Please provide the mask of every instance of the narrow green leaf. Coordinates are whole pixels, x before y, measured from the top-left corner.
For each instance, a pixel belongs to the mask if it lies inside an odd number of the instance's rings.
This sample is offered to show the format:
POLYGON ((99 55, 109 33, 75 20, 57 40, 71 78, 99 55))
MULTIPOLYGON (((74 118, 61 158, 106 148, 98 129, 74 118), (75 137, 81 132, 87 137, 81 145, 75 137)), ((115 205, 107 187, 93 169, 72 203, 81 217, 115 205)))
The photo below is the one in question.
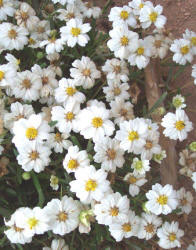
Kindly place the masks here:
POLYGON ((50 127, 52 127, 56 125, 58 121, 52 121, 48 123, 50 127))
POLYGON ((147 115, 151 114, 152 113, 160 106, 167 96, 169 94, 166 92, 164 92, 161 97, 157 100, 151 109, 149 110, 147 115))
POLYGON ((34 185, 37 191, 38 195, 38 197, 39 201, 37 205, 40 207, 44 207, 43 206, 45 199, 40 183, 37 175, 32 171, 31 174, 33 182, 34 185))

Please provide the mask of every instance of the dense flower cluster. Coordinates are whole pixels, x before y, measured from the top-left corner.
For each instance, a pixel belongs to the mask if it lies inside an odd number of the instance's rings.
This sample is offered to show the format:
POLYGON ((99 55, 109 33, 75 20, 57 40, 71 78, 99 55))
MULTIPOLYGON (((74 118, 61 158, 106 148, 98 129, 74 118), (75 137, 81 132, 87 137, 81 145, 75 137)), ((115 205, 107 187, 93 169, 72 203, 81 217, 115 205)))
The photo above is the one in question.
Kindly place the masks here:
MULTIPOLYGON (((132 0, 127 6, 111 8, 108 18, 112 24, 107 43, 111 56, 101 64, 85 53, 81 56, 78 50, 86 49, 91 41, 93 25, 87 20, 99 18, 102 10, 80 0, 52 0, 56 9, 52 15, 52 21, 61 23, 55 31, 48 20, 40 20, 35 11, 28 3, 11 0, 2 0, 0 4, 0 52, 5 54, 5 63, 0 65, 0 86, 4 96, 3 101, 6 105, 7 99, 12 100, 9 108, 3 106, 1 114, 5 130, 9 133, 16 155, 17 162, 26 173, 44 172, 50 165, 55 155, 64 157, 61 163, 62 169, 67 175, 67 194, 59 198, 53 198, 43 207, 19 207, 5 223, 6 227, 4 232, 11 243, 20 244, 30 243, 34 236, 50 231, 57 235, 63 236, 77 229, 82 233, 90 233, 93 223, 105 225, 114 239, 118 242, 124 238, 135 237, 148 240, 157 236, 159 246, 168 249, 181 246, 181 238, 184 234, 177 222, 165 219, 161 215, 167 215, 173 212, 189 214, 191 212, 192 194, 183 188, 176 190, 169 184, 163 186, 153 181, 149 182, 151 189, 146 191, 141 201, 139 213, 132 205, 140 199, 142 187, 149 181, 148 176, 156 163, 160 164, 167 155, 159 143, 161 125, 164 129, 163 134, 173 140, 185 140, 193 127, 185 111, 185 98, 180 94, 173 96, 171 105, 175 112, 170 111, 165 114, 160 125, 150 119, 136 116, 129 88, 130 68, 144 69, 152 58, 165 58, 169 49, 174 53, 173 59, 176 63, 185 64, 192 61, 196 51, 196 33, 186 30, 182 39, 172 41, 171 37, 164 32, 166 17, 162 15, 163 9, 160 5, 154 6, 150 1, 132 0), (31 48, 39 51, 35 62, 30 66, 21 67, 21 59, 16 52, 31 48), (63 70, 64 64, 60 57, 69 51, 76 51, 77 55, 72 61, 67 72, 63 70), (122 169, 127 169, 118 177, 125 190, 124 194, 113 188, 112 177, 117 178, 122 169), (143 37, 138 30, 145 31, 150 27, 153 31, 143 37), (98 91, 103 91, 103 98, 96 99, 98 91), (38 61, 45 56, 45 64, 38 61)), ((196 190, 196 147, 193 143, 190 149, 183 150, 180 154, 181 173, 192 178, 196 190)), ((46 247, 42 249, 69 249, 63 239, 55 238, 52 242, 51 248, 46 247)), ((52 171, 48 186, 58 192, 60 176, 52 171)), ((0 156, 4 151, 4 137, 0 141, 0 156)), ((196 78, 196 66, 193 66, 192 76, 196 78)))

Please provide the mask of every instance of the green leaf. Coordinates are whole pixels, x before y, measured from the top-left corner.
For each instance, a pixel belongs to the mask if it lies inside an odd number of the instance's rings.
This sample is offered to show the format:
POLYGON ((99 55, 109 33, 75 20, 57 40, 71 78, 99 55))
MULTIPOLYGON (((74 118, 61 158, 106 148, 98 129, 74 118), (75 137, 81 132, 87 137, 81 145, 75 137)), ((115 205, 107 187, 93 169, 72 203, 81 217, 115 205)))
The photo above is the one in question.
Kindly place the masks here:
POLYGON ((37 205, 42 208, 44 203, 45 199, 40 183, 37 175, 32 171, 31 174, 33 182, 34 185, 37 191, 38 195, 38 197, 39 201, 37 205))
POLYGON ((148 114, 148 116, 152 113, 160 106, 167 96, 169 94, 166 92, 164 92, 161 97, 157 100, 151 109, 149 110, 147 116, 148 114))
POLYGON ((82 149, 82 148, 76 136, 72 136, 70 137, 74 145, 76 145, 80 148, 78 149, 82 149))
POLYGON ((56 125, 58 121, 52 121, 48 123, 50 127, 52 127, 56 125))

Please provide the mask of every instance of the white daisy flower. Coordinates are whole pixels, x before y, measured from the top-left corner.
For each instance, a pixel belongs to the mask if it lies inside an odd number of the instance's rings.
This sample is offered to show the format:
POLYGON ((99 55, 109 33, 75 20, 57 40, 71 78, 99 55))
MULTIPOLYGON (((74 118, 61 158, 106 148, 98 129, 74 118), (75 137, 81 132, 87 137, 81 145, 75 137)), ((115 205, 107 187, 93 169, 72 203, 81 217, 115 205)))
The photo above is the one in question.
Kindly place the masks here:
POLYGON ((43 21, 39 21, 36 26, 34 30, 31 35, 37 40, 40 41, 47 40, 50 33, 51 32, 50 27, 50 22, 47 20, 41 20, 43 21))
POLYGON ((47 144, 49 144, 47 145, 53 149, 54 149, 55 154, 56 153, 63 153, 64 148, 65 149, 67 150, 71 145, 72 147, 72 142, 69 140, 68 139, 70 135, 71 134, 57 132, 55 133, 50 133, 50 136, 47 144))
POLYGON ((147 29, 152 23, 154 24, 156 28, 160 29, 163 28, 166 22, 167 18, 165 16, 161 15, 163 10, 163 7, 160 5, 155 6, 155 7, 147 5, 146 5, 141 9, 139 19, 141 23, 143 29, 147 29))
POLYGON ((56 77, 56 75, 54 71, 49 68, 46 68, 42 69, 39 65, 35 64, 31 69, 33 73, 40 77, 41 78, 42 86, 40 90, 40 96, 41 98, 45 98, 50 97, 54 95, 54 89, 58 87, 58 82, 55 77, 56 77))
POLYGON ((92 17, 96 19, 99 18, 100 14, 101 16, 101 9, 99 7, 93 6, 91 2, 85 2, 84 5, 84 9, 82 10, 83 14, 83 16, 88 18, 92 18, 92 17))
POLYGON ((133 106, 129 101, 127 102, 123 101, 125 100, 118 97, 116 97, 115 100, 110 102, 111 112, 111 117, 114 118, 114 123, 118 125, 124 121, 126 121, 134 119, 133 106))
POLYGON ((152 37, 154 38, 153 45, 154 55, 152 56, 156 58, 159 57, 161 59, 165 58, 167 54, 171 43, 170 39, 162 34, 156 34, 152 37))
POLYGON ((185 101, 185 97, 181 96, 183 95, 177 94, 179 95, 174 96, 172 100, 172 102, 173 106, 177 109, 182 109, 186 107, 186 104, 184 103, 185 101))
POLYGON ((17 74, 16 70, 14 66, 8 63, 9 64, 6 64, 0 65, 0 87, 7 88, 12 86, 13 79, 17 78, 16 77, 16 73, 17 74))
POLYGON ((179 223, 177 222, 172 221, 171 223, 167 222, 165 222, 162 226, 162 227, 157 230, 157 235, 160 239, 158 243, 160 247, 161 247, 164 249, 169 249, 177 247, 180 248, 181 246, 180 238, 183 236, 184 236, 184 231, 180 229, 179 228, 179 223))
POLYGON ((83 135, 85 139, 89 139, 92 138, 94 142, 99 141, 101 137, 107 136, 111 136, 115 130, 113 122, 109 120, 110 116, 110 112, 105 107, 92 105, 82 110, 81 111, 78 115, 77 124, 78 122, 78 131, 79 129, 81 135, 83 135))
POLYGON ((81 92, 78 91, 75 86, 76 86, 75 82, 73 79, 69 79, 63 78, 59 81, 59 87, 55 89, 55 98, 58 103, 63 103, 65 106, 68 102, 79 103, 83 103, 86 99, 85 95, 81 92))
POLYGON ((57 191, 59 187, 59 183, 58 185, 59 181, 59 180, 57 176, 53 175, 51 175, 50 180, 50 188, 51 186, 53 190, 57 191))
POLYGON ((153 41, 153 40, 152 36, 148 36, 143 39, 145 40, 139 39, 136 45, 136 47, 134 51, 132 52, 128 58, 129 63, 134 66, 135 65, 140 69, 145 68, 148 64, 150 60, 150 58, 154 53, 152 45, 153 41))
POLYGON ((35 235, 36 234, 43 234, 47 231, 49 230, 49 218, 45 212, 44 211, 44 210, 39 207, 34 207, 33 209, 26 207, 25 208, 21 210, 22 209, 19 210, 18 215, 16 219, 16 225, 20 228, 24 228, 25 230, 25 235, 28 235, 26 236, 31 237, 35 235))
POLYGON ((91 29, 91 27, 89 23, 87 23, 83 24, 81 19, 75 18, 76 19, 72 19, 65 24, 67 25, 60 28, 61 36, 62 40, 66 42, 69 47, 73 47, 77 44, 78 44, 83 47, 87 44, 90 39, 88 35, 85 33, 88 33, 91 29))
POLYGON ((46 121, 42 118, 41 114, 35 115, 36 114, 32 114, 28 119, 25 119, 23 118, 15 122, 14 121, 13 132, 14 136, 12 140, 12 142, 18 147, 22 147, 25 142, 29 143, 35 141, 39 143, 43 143, 44 140, 48 140, 49 136, 50 128, 46 121))
POLYGON ((146 144, 145 144, 141 153, 141 159, 151 160, 153 157, 153 155, 156 155, 161 154, 161 146, 158 144, 159 140, 159 132, 157 131, 150 130, 146 138, 146 144))
POLYGON ((80 114, 80 106, 78 103, 70 102, 64 108, 60 106, 56 106, 52 108, 51 114, 52 114, 51 120, 53 121, 57 121, 56 125, 55 125, 61 133, 65 133, 68 134, 73 130, 74 132, 78 132, 78 128, 77 115, 80 114))
POLYGON ((88 157, 87 151, 85 150, 80 151, 77 145, 75 146, 70 146, 68 150, 68 152, 65 157, 63 161, 63 166, 65 170, 69 173, 78 171, 78 169, 83 168, 90 165, 90 161, 88 157))
POLYGON ((24 244, 29 243, 32 241, 32 237, 25 234, 25 228, 19 227, 16 223, 16 222, 21 214, 21 212, 26 208, 19 208, 12 214, 10 220, 8 221, 4 220, 5 224, 8 228, 8 229, 4 231, 5 234, 10 241, 11 243, 16 244, 24 244))
POLYGON ((51 245, 51 247, 43 247, 42 250, 69 250, 68 244, 67 246, 64 239, 53 239, 51 245))
POLYGON ((115 138, 120 141, 120 147, 129 153, 132 152, 136 154, 140 154, 142 151, 142 149, 146 143, 145 137, 146 139, 148 130, 147 125, 143 120, 142 118, 136 118, 134 119, 129 121, 125 121, 121 123, 120 124, 120 130, 117 131, 116 136, 115 138))
POLYGON ((195 250, 196 248, 196 240, 192 242, 194 243, 192 244, 190 244, 187 249, 188 250, 195 250))
POLYGON ((148 200, 146 203, 146 208, 151 212, 157 215, 162 214, 166 215, 172 212, 172 210, 176 209, 178 205, 179 204, 177 199, 176 192, 171 185, 168 184, 164 186, 161 186, 161 185, 157 183, 158 184, 153 185, 151 190, 146 193, 146 196, 148 200))
POLYGON ((43 249, 41 250, 57 250, 55 249, 64 250, 69 250, 68 244, 67 246, 65 242, 63 239, 54 239, 51 244, 51 247, 43 247, 43 249))
POLYGON ((192 76, 194 79, 194 83, 196 86, 196 65, 195 63, 192 67, 192 76))
POLYGON ((179 153, 179 164, 184 167, 179 170, 180 174, 190 177, 191 177, 193 172, 196 171, 196 152, 191 152, 187 149, 183 149, 185 150, 181 150, 183 151, 179 153))
POLYGON ((161 125, 165 128, 163 132, 163 134, 171 139, 177 140, 178 138, 181 142, 182 141, 187 138, 187 133, 191 131, 193 128, 192 122, 190 122, 184 110, 180 110, 178 109, 175 114, 169 112, 163 117, 161 125))
POLYGON ((133 158, 133 162, 131 166, 131 167, 133 170, 133 174, 136 175, 143 175, 148 171, 150 170, 149 160, 139 160, 139 158, 135 157, 133 158))
POLYGON ((76 87, 77 86, 81 86, 85 89, 88 89, 93 87, 95 83, 95 79, 99 79, 101 76, 100 70, 99 72, 96 68, 95 62, 91 61, 89 57, 82 56, 81 60, 78 60, 78 59, 73 62, 72 65, 74 68, 70 68, 70 74, 73 79, 74 79, 76 87))
POLYGON ((129 6, 131 7, 134 14, 135 15, 139 16, 137 15, 139 15, 142 8, 147 5, 147 6, 152 7, 153 7, 153 6, 152 2, 148 1, 140 0, 133 0, 129 2, 129 6))
POLYGON ((98 201, 102 200, 106 192, 109 191, 110 185, 109 187, 110 184, 108 180, 106 180, 107 176, 107 173, 103 170, 102 169, 96 170, 94 166, 89 166, 82 168, 78 169, 75 173, 75 176, 76 180, 74 180, 69 183, 71 192, 77 193, 76 194, 77 198, 79 198, 82 203, 86 204, 90 204, 92 200, 98 201))
POLYGON ((35 10, 27 3, 25 2, 21 2, 23 3, 20 3, 19 9, 17 9, 15 14, 15 18, 17 21, 17 25, 27 28, 29 31, 33 31, 37 25, 40 21, 36 14, 35 10))
POLYGON ((19 153, 19 154, 17 157, 18 164, 22 166, 22 170, 23 169, 27 172, 31 171, 32 169, 37 173, 39 173, 44 170, 46 166, 48 166, 50 162, 50 158, 49 157, 51 153, 51 152, 50 148, 42 144, 36 143, 35 141, 32 143, 25 143, 18 149, 19 153))
POLYGON ((110 50, 114 52, 115 57, 122 59, 127 59, 130 53, 131 52, 135 51, 137 49, 138 39, 138 34, 135 32, 129 30, 127 26, 116 26, 116 27, 111 30, 110 30, 109 34, 111 38, 107 43, 107 47, 108 46, 110 50))
POLYGON ((154 214, 142 213, 142 216, 140 220, 140 224, 138 232, 138 238, 140 239, 144 239, 148 240, 152 238, 156 233, 158 227, 160 227, 162 223, 162 219, 155 215, 154 214))
POLYGON ((10 23, 4 22, 1 24, 0 25, 0 46, 1 46, 6 50, 11 50, 15 49, 18 50, 22 50, 24 47, 28 42, 28 37, 27 39, 28 32, 25 28, 21 27, 19 27, 10 23))
POLYGON ((57 39, 57 38, 53 36, 53 37, 50 38, 46 40, 41 41, 39 46, 42 47, 46 46, 46 52, 48 55, 53 54, 57 52, 59 52, 63 50, 64 43, 62 39, 57 39))
POLYGON ((100 203, 96 204, 95 204, 93 212, 94 212, 96 219, 97 220, 99 224, 110 225, 115 223, 119 223, 127 219, 127 215, 129 210, 129 200, 125 194, 125 196, 121 196, 121 194, 117 192, 116 193, 110 194, 106 196, 102 199, 100 203))
POLYGON ((129 194, 133 197, 139 194, 140 190, 140 187, 144 185, 147 181, 145 178, 145 175, 136 175, 132 173, 127 173, 125 177, 124 176, 124 181, 126 181, 129 185, 129 194))
POLYGON ((57 199, 53 199, 49 202, 47 204, 44 208, 44 211, 47 216, 50 220, 49 221, 49 226, 53 233, 61 235, 61 236, 69 233, 77 228, 79 224, 79 219, 80 209, 79 202, 70 197, 66 196, 63 196, 61 200, 57 199))
POLYGON ((59 9, 57 10, 58 16, 56 18, 62 21, 64 21, 68 22, 70 19, 75 18, 82 19, 82 15, 79 10, 75 4, 67 4, 65 9, 59 9))
POLYGON ((115 80, 114 79, 118 82, 118 81, 127 82, 129 80, 128 75, 129 73, 126 62, 125 61, 114 58, 112 59, 107 59, 104 65, 103 67, 102 65, 102 70, 106 75, 107 79, 111 80, 115 80))
POLYGON ((0 21, 3 21, 7 20, 7 17, 13 17, 16 10, 15 9, 14 2, 11 0, 1 0, 0 3, 0 21))
POLYGON ((95 142, 95 144, 94 149, 96 153, 93 158, 94 158, 94 161, 98 163, 101 163, 101 168, 105 170, 106 171, 115 172, 117 167, 122 168, 125 161, 124 156, 124 151, 120 148, 119 143, 116 139, 112 139, 108 137, 103 137, 105 138, 100 139, 100 141, 95 142))
POLYGON ((188 62, 191 63, 193 59, 193 54, 191 48, 191 44, 189 40, 181 39, 175 39, 170 48, 170 50, 174 53, 173 57, 173 61, 182 65, 184 65, 188 62))
POLYGON ((104 87, 103 86, 103 91, 106 96, 106 100, 109 102, 116 99, 117 97, 124 100, 128 100, 130 97, 130 95, 128 91, 129 89, 129 84, 127 83, 120 83, 120 81, 116 81, 115 79, 113 80, 108 80, 108 86, 104 87))
POLYGON ((129 238, 133 236, 137 236, 139 223, 140 220, 138 216, 136 216, 134 211, 130 210, 129 211, 127 215, 127 219, 114 224, 109 225, 109 230, 112 236, 113 237, 114 237, 117 242, 121 241, 124 238, 129 238))
POLYGON ((158 154, 154 154, 153 156, 153 160, 158 163, 161 164, 162 160, 167 157, 166 152, 165 150, 160 150, 162 151, 158 154))
POLYGON ((187 29, 186 28, 184 35, 183 33, 183 38, 190 41, 191 43, 191 49, 194 55, 196 55, 196 32, 191 31, 187 29))
POLYGON ((42 83, 41 82, 41 78, 36 74, 28 70, 25 71, 17 73, 17 76, 14 83, 12 83, 13 93, 16 98, 20 98, 24 100, 25 101, 36 101, 39 97, 39 92, 41 88, 42 83))
POLYGON ((120 25, 127 25, 133 27, 131 28, 135 28, 137 23, 136 19, 132 13, 132 9, 126 5, 122 7, 115 7, 111 8, 111 10, 109 16, 108 15, 109 21, 113 22, 113 27, 120 25))
POLYGON ((192 179, 193 183, 193 187, 195 190, 196 192, 196 172, 193 172, 191 179, 192 179))
POLYGON ((191 205, 193 201, 193 197, 190 191, 186 191, 184 187, 180 188, 177 192, 177 198, 179 201, 179 208, 183 211, 180 213, 184 213, 188 214, 192 211, 192 207, 191 205))

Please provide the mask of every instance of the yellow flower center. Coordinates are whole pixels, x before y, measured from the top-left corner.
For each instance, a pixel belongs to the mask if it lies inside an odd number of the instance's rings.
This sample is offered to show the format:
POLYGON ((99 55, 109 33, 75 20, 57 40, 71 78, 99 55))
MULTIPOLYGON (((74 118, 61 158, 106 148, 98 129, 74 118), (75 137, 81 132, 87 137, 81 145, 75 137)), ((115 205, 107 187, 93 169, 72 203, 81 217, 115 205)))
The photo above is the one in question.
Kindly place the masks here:
POLYGON ((44 85, 48 84, 49 79, 47 78, 49 77, 46 76, 42 77, 42 84, 44 85))
POLYGON ((91 179, 90 179, 86 182, 85 189, 87 191, 95 191, 95 190, 97 186, 97 185, 96 181, 95 181, 91 179))
POLYGON ((129 183, 131 184, 135 184, 137 180, 134 176, 130 176, 129 179, 129 183))
POLYGON ((68 166, 68 168, 72 170, 77 168, 78 167, 78 163, 77 160, 73 159, 70 159, 67 166, 68 166))
POLYGON ((156 48, 160 48, 161 47, 162 41, 160 40, 155 40, 154 44, 156 48))
POLYGON ((120 95, 121 91, 119 87, 115 87, 113 90, 114 95, 116 96, 120 95))
POLYGON ((2 81, 5 75, 6 74, 2 71, 0 71, 0 81, 2 81))
POLYGON ((18 66, 21 62, 21 60, 19 59, 17 59, 17 62, 16 62, 18 66))
POLYGON ((144 5, 142 2, 139 6, 140 10, 141 9, 145 6, 144 5))
POLYGON ((72 96, 76 93, 76 89, 72 87, 67 87, 66 90, 66 92, 68 96, 72 96))
POLYGON ((158 14, 156 12, 152 12, 149 16, 149 18, 151 22, 155 22, 157 18, 158 14))
POLYGON ((32 127, 30 129, 29 127, 26 131, 26 136, 29 140, 33 140, 37 137, 38 133, 38 130, 32 127))
POLYGON ((30 218, 29 217, 27 224, 28 222, 29 227, 31 230, 38 224, 38 220, 34 217, 30 218))
POLYGON ((70 13, 67 14, 67 18, 70 19, 74 18, 75 16, 75 14, 70 12, 70 13))
POLYGON ((130 232, 131 230, 132 229, 130 224, 128 223, 126 223, 122 225, 122 228, 124 232, 130 232))
POLYGON ((187 199, 185 198, 184 198, 180 200, 181 205, 184 206, 188 203, 187 199))
POLYGON ((119 211, 120 210, 116 207, 114 207, 110 209, 110 215, 114 217, 118 215, 119 211))
POLYGON ((103 122, 103 120, 99 117, 95 117, 92 119, 92 123, 93 127, 98 128, 102 126, 103 122))
POLYGON ((144 48, 143 47, 139 47, 137 50, 137 54, 139 55, 143 55, 144 53, 144 48))
POLYGON ((153 224, 147 224, 147 226, 145 226, 145 231, 149 233, 153 233, 154 232, 154 228, 153 224))
POLYGON ((8 31, 8 37, 11 39, 15 39, 17 36, 17 32, 13 29, 12 29, 8 31))
POLYGON ((114 160, 116 156, 116 151, 113 149, 108 149, 107 152, 107 156, 109 160, 114 160))
POLYGON ((4 6, 3 5, 3 0, 0 0, 0 7, 4 6))
POLYGON ((168 198, 166 195, 161 195, 157 198, 157 202, 161 205, 162 205, 162 206, 167 204, 168 198))
POLYGON ((187 45, 182 47, 181 46, 180 50, 183 55, 186 55, 189 51, 189 46, 187 45))
POLYGON ((170 241, 172 242, 176 240, 176 234, 172 233, 170 233, 169 238, 170 241))
POLYGON ((28 41, 30 45, 34 45, 36 43, 34 39, 30 37, 28 41))
POLYGON ((58 177, 54 176, 52 176, 51 179, 51 183, 52 185, 56 185, 60 182, 59 181, 58 177))
POLYGON ((191 40, 191 44, 194 46, 196 46, 196 37, 192 37, 191 40))
POLYGON ((138 140, 139 138, 139 136, 137 132, 135 131, 131 131, 130 133, 129 131, 128 139, 131 141, 138 140))
POLYGON ((185 128, 185 124, 184 121, 177 121, 175 124, 176 129, 180 131, 184 129, 185 128))
POLYGON ((29 16, 27 12, 22 11, 21 13, 21 17, 25 22, 27 20, 29 16))
POLYGON ((35 160, 39 157, 39 153, 36 151, 32 151, 29 156, 31 160, 35 160))
POLYGON ((56 142, 61 142, 62 140, 61 134, 58 132, 55 134, 55 138, 54 138, 56 142))
POLYGON ((121 11, 120 16, 123 20, 124 20, 128 19, 129 15, 130 14, 126 11, 121 11))
POLYGON ((113 67, 114 72, 118 74, 119 73, 121 72, 121 67, 118 65, 114 66, 113 67))
POLYGON ((153 143, 150 141, 146 141, 145 148, 146 149, 148 150, 152 148, 153 147, 153 143))
POLYGON ((86 68, 87 69, 84 69, 82 73, 83 73, 84 76, 89 77, 91 73, 90 69, 86 68))
POLYGON ((73 112, 68 112, 66 115, 66 120, 68 121, 72 121, 74 119, 74 115, 73 112))
POLYGON ((67 213, 64 212, 60 212, 58 215, 58 220, 64 222, 66 221, 68 216, 67 217, 67 213))
POLYGON ((122 47, 123 46, 127 46, 129 41, 128 37, 124 36, 123 37, 122 36, 120 40, 121 42, 122 47))
POLYGON ((142 161, 138 160, 135 164, 135 169, 137 170, 141 170, 143 167, 142 161))
POLYGON ((31 85, 31 81, 28 79, 24 79, 22 83, 22 86, 26 89, 30 89, 31 85))
POLYGON ((71 34, 75 37, 78 37, 80 35, 81 31, 81 29, 79 28, 74 28, 74 26, 71 30, 71 34))

